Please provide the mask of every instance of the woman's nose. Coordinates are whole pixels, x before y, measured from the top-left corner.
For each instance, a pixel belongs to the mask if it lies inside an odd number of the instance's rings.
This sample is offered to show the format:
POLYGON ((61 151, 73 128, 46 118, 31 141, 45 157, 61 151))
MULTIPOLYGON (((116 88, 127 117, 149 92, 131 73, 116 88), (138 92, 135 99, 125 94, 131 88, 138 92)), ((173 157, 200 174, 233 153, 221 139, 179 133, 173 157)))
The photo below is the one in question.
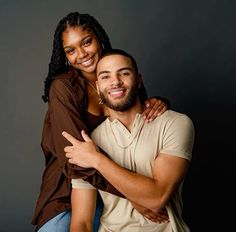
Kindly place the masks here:
POLYGON ((85 49, 81 48, 79 48, 78 51, 78 58, 81 59, 85 58, 88 54, 85 49))

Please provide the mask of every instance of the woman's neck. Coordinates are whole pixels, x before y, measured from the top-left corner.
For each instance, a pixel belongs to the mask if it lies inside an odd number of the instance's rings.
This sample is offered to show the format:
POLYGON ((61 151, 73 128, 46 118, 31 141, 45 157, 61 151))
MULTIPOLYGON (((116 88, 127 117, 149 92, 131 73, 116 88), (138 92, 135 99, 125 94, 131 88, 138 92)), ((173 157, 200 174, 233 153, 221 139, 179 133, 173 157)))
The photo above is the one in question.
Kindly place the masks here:
POLYGON ((95 84, 96 80, 97 80, 96 76, 96 72, 90 73, 85 72, 81 72, 83 77, 91 83, 91 82, 95 84))

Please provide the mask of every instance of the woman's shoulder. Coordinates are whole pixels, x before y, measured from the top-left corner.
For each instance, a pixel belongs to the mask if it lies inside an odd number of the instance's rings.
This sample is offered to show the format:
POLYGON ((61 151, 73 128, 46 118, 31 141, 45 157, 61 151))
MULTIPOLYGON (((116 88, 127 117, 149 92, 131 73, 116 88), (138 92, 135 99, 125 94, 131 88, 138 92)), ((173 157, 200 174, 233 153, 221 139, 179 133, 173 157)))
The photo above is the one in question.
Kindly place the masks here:
POLYGON ((69 87, 84 86, 84 82, 83 78, 81 78, 79 73, 76 69, 72 68, 70 68, 70 69, 52 78, 52 80, 51 87, 54 88, 59 89, 67 87, 67 88, 69 87))
POLYGON ((72 81, 76 79, 83 79, 79 77, 81 76, 80 75, 79 73, 76 69, 72 68, 69 68, 68 70, 60 74, 53 77, 52 78, 52 83, 57 83, 55 84, 59 83, 68 82, 72 81))
POLYGON ((52 82, 50 88, 50 95, 52 96, 58 95, 62 96, 70 94, 68 95, 70 95, 74 93, 77 95, 82 92, 83 92, 84 88, 84 82, 82 78, 80 76, 78 72, 74 69, 69 69, 69 70, 63 73, 52 78, 52 82))

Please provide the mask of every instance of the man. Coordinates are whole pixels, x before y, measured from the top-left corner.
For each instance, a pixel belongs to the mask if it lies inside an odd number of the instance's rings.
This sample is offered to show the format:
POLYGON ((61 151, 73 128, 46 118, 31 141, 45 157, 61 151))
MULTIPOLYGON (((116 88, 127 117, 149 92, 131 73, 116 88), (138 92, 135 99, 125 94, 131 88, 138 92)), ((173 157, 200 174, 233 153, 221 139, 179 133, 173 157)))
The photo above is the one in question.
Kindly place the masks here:
MULTIPOLYGON (((89 168, 95 168, 128 199, 121 198, 109 193, 100 191, 104 204, 104 209, 101 219, 101 224, 99 232, 117 231, 128 232, 146 231, 179 232, 190 231, 181 216, 182 210, 181 188, 190 163, 194 137, 194 127, 189 117, 183 114, 169 110, 149 124, 145 124, 141 116, 142 108, 138 95, 141 80, 136 63, 132 56, 121 50, 112 50, 102 56, 97 67, 97 89, 104 104, 108 106, 109 116, 101 125, 96 128, 92 134, 93 142, 83 130, 82 133, 85 142, 80 142, 68 134, 63 132, 64 137, 74 145, 65 148, 66 155, 70 163, 89 168), (130 201, 148 209, 155 213, 159 212, 165 207, 168 213, 169 220, 163 223, 156 223, 146 218, 133 208, 130 201), (98 150, 96 144, 112 157, 109 159, 98 150)), ((94 211, 96 191, 92 185, 75 178, 72 182, 72 212, 71 231, 90 231, 94 211)))

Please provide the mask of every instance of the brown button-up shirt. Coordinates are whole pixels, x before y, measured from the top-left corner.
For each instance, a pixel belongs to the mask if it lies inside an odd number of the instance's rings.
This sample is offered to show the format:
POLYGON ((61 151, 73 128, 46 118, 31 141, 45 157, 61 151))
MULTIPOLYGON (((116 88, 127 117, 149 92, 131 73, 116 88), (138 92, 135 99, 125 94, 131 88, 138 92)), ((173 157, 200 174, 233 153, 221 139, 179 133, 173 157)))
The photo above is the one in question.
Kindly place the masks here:
POLYGON ((84 79, 80 77, 80 76, 76 70, 72 68, 67 72, 55 78, 50 87, 48 110, 45 117, 42 135, 41 145, 45 158, 45 169, 42 178, 42 182, 32 222, 33 225, 36 225, 36 231, 46 222, 60 213, 71 207, 70 201, 71 185, 71 178, 82 178, 98 188, 112 193, 119 196, 123 196, 110 184, 94 169, 88 169, 69 164, 64 152, 64 147, 70 145, 68 141, 62 136, 62 131, 67 131, 75 137, 82 140, 80 133, 82 129, 90 132, 106 118, 103 116, 96 116, 92 115, 87 112, 88 99, 84 79))

